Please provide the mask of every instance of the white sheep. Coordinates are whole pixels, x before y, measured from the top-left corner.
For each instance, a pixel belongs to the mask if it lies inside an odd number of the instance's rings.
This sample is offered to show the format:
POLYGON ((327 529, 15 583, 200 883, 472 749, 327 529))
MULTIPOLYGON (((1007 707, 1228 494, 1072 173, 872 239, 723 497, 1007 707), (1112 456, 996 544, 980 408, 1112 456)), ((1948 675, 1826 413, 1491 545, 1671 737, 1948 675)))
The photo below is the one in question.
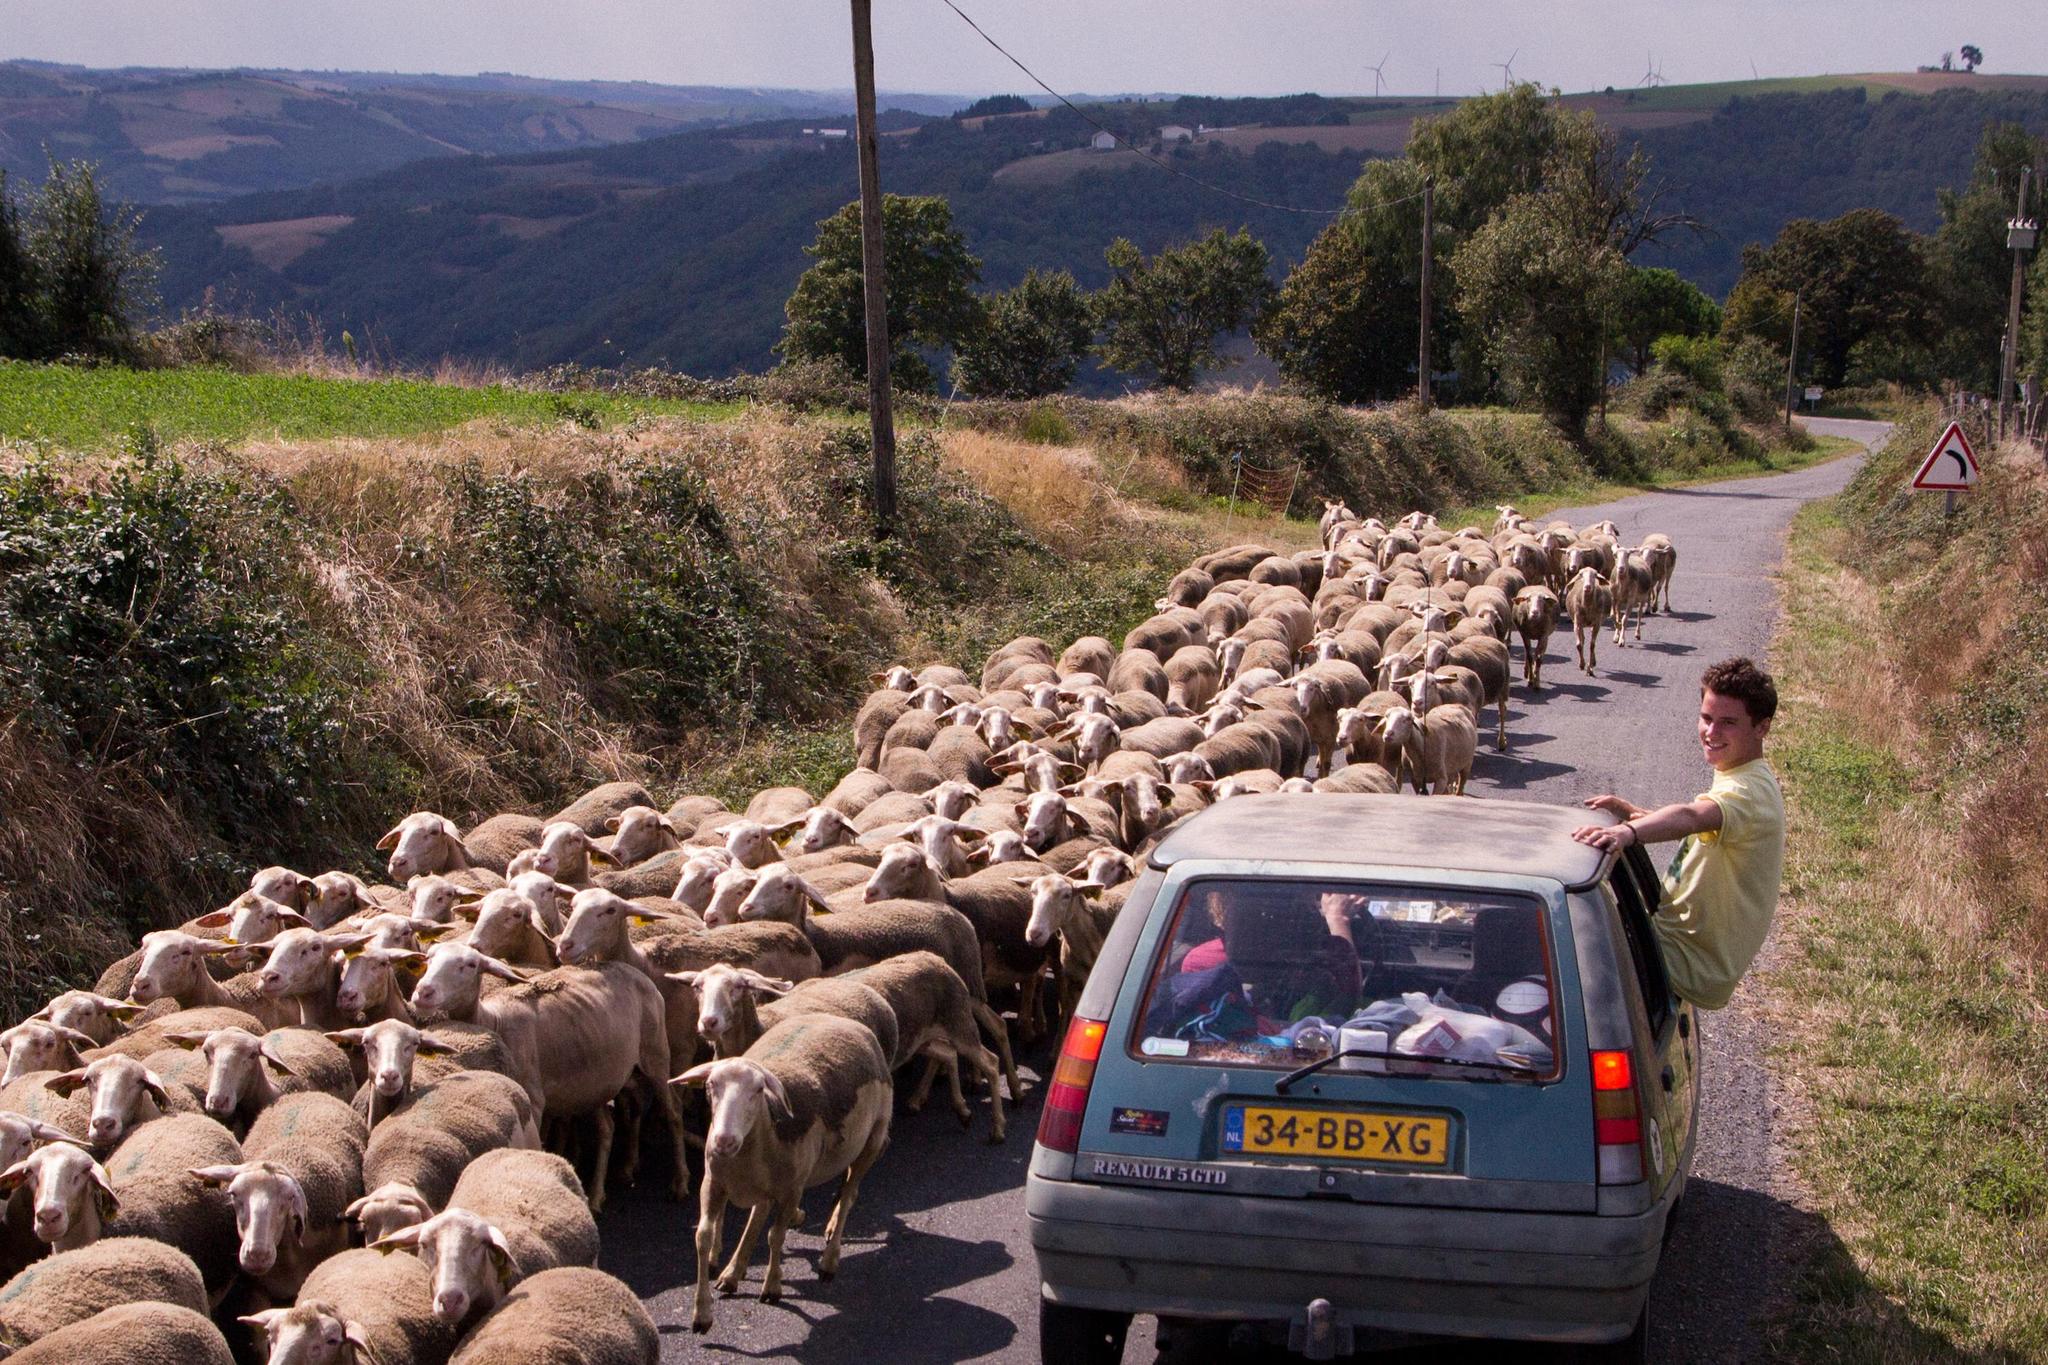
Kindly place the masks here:
POLYGON ((176 1248, 149 1238, 105 1238, 83 1247, 54 1254, 23 1269, 0 1289, 0 1341, 17 1349, 104 1310, 128 1303, 169 1303, 203 1315, 209 1307, 203 1282, 191 1259, 176 1248))
POLYGON ((560 1157, 544 1152, 505 1149, 481 1155, 461 1176, 445 1210, 417 1225, 400 1230, 375 1244, 377 1249, 399 1248, 414 1251, 432 1275, 434 1313, 444 1321, 459 1325, 490 1311, 519 1280, 556 1267, 595 1265, 600 1235, 572 1166, 560 1157))
POLYGON ((241 1161, 193 1168, 190 1176, 204 1184, 228 1191, 240 1236, 238 1263, 242 1271, 273 1301, 291 1300, 314 1265, 348 1246, 347 1210, 362 1196, 362 1167, 367 1138, 366 1124, 344 1101, 314 1091, 286 1097, 260 1114, 244 1142, 241 1161))
POLYGON ((241 1317, 240 1321, 263 1330, 268 1339, 268 1365, 437 1365, 446 1360, 456 1341, 455 1328, 432 1313, 431 1276, 417 1259, 364 1249, 345 1250, 312 1268, 292 1307, 271 1309, 241 1317))
POLYGON ((707 1332, 713 1323, 713 1272, 720 1257, 723 1216, 729 1201, 752 1210, 739 1243, 716 1283, 728 1293, 738 1288, 761 1234, 767 1231, 769 1248, 763 1300, 780 1300, 783 1245, 806 1188, 844 1175, 817 1268, 821 1279, 837 1272, 842 1235, 862 1178, 887 1145, 893 1098, 889 1062, 871 1030, 832 1015, 804 1015, 785 1021, 763 1035, 746 1056, 701 1064, 675 1078, 677 1085, 702 1085, 710 1107, 696 1244, 697 1282, 692 1327, 707 1332))
POLYGON ((555 1365, 572 1360, 581 1365, 657 1365, 661 1339, 654 1322, 632 1289, 611 1275, 585 1267, 561 1267, 523 1280, 461 1343, 449 1365, 555 1365))

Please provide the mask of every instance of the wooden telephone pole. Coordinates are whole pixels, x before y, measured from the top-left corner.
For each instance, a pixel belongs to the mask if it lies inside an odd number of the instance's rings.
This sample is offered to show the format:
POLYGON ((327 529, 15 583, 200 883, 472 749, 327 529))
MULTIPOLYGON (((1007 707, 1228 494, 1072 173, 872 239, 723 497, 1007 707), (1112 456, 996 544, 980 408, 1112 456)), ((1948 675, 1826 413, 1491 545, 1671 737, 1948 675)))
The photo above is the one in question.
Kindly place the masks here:
POLYGON ((887 539, 893 532, 896 515, 895 439, 890 376, 890 344, 887 321, 882 204, 879 177, 871 20, 872 0, 851 0, 862 240, 862 253, 876 540, 887 539))
POLYGON ((1431 324, 1433 269, 1433 199, 1434 179, 1426 179, 1422 195, 1423 217, 1420 286, 1420 330, 1417 397, 1421 410, 1427 412, 1432 405, 1431 364, 1431 324))
POLYGON ((1803 291, 1795 293, 1795 304, 1792 320, 1790 346, 1788 356, 1786 390, 1785 427, 1789 431, 1793 425, 1795 372, 1801 309, 1803 301, 1803 291))
POLYGON ((2007 322, 2001 358, 2000 380, 1997 398, 1997 427, 1999 439, 2004 439, 2007 433, 2017 368, 2018 335, 2020 328, 2025 255, 2035 242, 2038 227, 2025 218, 2031 168, 2023 167, 2020 172, 2015 217, 2009 224, 2008 245, 2014 255, 2007 322))

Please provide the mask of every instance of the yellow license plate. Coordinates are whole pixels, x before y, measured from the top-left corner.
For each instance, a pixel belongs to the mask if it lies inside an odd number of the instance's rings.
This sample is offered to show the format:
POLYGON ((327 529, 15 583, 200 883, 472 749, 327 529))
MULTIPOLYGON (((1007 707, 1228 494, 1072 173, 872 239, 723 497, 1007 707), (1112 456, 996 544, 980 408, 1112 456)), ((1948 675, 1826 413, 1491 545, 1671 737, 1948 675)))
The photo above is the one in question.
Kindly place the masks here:
POLYGON ((1225 1110, 1221 1149, 1230 1154, 1294 1156, 1432 1166, 1447 1166, 1450 1155, 1450 1123, 1448 1119, 1363 1111, 1343 1111, 1302 1107, 1238 1105, 1225 1110))

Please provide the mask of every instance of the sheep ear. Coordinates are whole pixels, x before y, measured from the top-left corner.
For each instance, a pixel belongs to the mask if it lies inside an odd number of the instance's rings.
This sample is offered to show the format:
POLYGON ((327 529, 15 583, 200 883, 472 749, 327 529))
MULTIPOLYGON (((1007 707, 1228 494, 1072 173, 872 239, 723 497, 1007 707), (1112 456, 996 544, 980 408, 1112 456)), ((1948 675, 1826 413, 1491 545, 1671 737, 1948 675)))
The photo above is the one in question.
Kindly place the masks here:
POLYGON ((237 1317, 237 1321, 267 1332, 273 1323, 283 1318, 290 1310, 281 1308, 275 1308, 237 1317))
POLYGON ((717 1063, 708 1062, 699 1064, 672 1078, 670 1083, 675 1085, 689 1087, 706 1085, 710 1075, 717 1063))
POLYGON ((496 1227, 486 1223, 484 1228, 489 1256, 496 1274, 501 1292, 509 1292, 517 1281, 518 1273, 511 1248, 505 1237, 496 1227))
POLYGON ((764 1093, 773 1105, 781 1111, 785 1117, 794 1118, 795 1114, 786 1091, 779 1078, 772 1073, 764 1071, 762 1077, 764 1093))
POLYGON ((80 1069, 66 1072, 52 1077, 44 1083, 46 1089, 60 1096, 69 1096, 85 1085, 85 1072, 80 1069))
POLYGON ((324 1037, 329 1041, 345 1049, 351 1049, 361 1047, 364 1041, 367 1030, 361 1027, 324 1033, 324 1037))
MULTIPOLYGON (((370 1244, 371 1249, 386 1253, 398 1250, 415 1248, 419 1243, 422 1225, 417 1224, 390 1233, 370 1244)), ((357 1202, 362 1205, 368 1202, 367 1198, 357 1202)))
POLYGON ((377 842, 375 848, 380 851, 388 851, 394 849, 399 841, 402 831, 401 827, 394 827, 377 842))
POLYGON ((616 867, 622 866, 617 860, 604 850, 591 844, 587 847, 586 854, 587 860, 594 865, 616 867))
POLYGON ((1077 884, 1076 889, 1083 897, 1092 900, 1099 900, 1106 888, 1093 882, 1077 884))
POLYGON ((100 1002, 104 1012, 117 1023, 128 1024, 144 1011, 145 1006, 130 1001, 113 1001, 102 998, 100 1002))
POLYGON ((276 913, 276 920, 286 927, 315 928, 311 921, 298 911, 287 909, 276 913))
POLYGON ((297 1074, 281 1055, 267 1036, 261 1043, 259 1050, 262 1057, 275 1071, 284 1076, 293 1076, 297 1074))
POLYGON ((1062 777, 1079 778, 1085 776, 1087 771, 1085 767, 1069 762, 1062 761, 1059 765, 1059 772, 1062 777))
POLYGON ((94 1186, 93 1194, 98 1215, 103 1223, 113 1220, 118 1214, 121 1204, 102 1165, 95 1160, 89 1165, 87 1173, 94 1186))
POLYGON ((798 883, 804 897, 821 912, 829 914, 835 911, 828 901, 815 890, 808 882, 801 878, 797 878, 798 883))
POLYGON ((416 1055, 427 1056, 441 1056, 454 1055, 459 1051, 456 1047, 438 1039, 422 1036, 416 1046, 416 1055))
POLYGON ((457 925, 414 919, 411 924, 412 932, 421 942, 432 943, 449 934, 456 932, 457 925))
POLYGON ((203 1046, 209 1037, 208 1033, 200 1031, 174 1031, 163 1034, 164 1041, 172 1046, 189 1051, 197 1050, 203 1046))
POLYGON ((1029 886, 1034 884, 1036 880, 1036 876, 1013 876, 1011 879, 1016 885, 1029 886))
POLYGON ((30 1174, 30 1168, 24 1160, 0 1172, 0 1191, 12 1191, 27 1182, 30 1174))
POLYGON ((198 917, 192 922, 195 927, 214 928, 224 927, 231 923, 233 914, 224 910, 220 910, 198 917))
POLYGON ((207 1186, 216 1188, 229 1186, 240 1172, 240 1166, 232 1164, 222 1164, 192 1169, 187 1172, 190 1176, 207 1186))
POLYGON ((498 959, 485 955, 481 955, 481 971, 510 981, 522 983, 531 979, 529 975, 520 971, 498 959))
POLYGON ((606 820, 604 824, 604 828, 607 832, 616 834, 620 826, 620 816, 614 815, 606 820))
POLYGON ((1213 779, 1198 779, 1186 784, 1196 790, 1206 795, 1213 791, 1215 784, 1213 779))
POLYGON ((664 973, 667 978, 693 989, 697 986, 702 974, 700 971, 691 970, 664 973))
POLYGON ((168 1105, 168 1094, 164 1083, 156 1073, 145 1068, 142 1074, 141 1083, 152 1099, 160 1106, 168 1105))
POLYGON ((796 983, 787 979, 772 978, 751 970, 746 970, 745 976, 751 986, 758 991, 777 996, 786 994, 795 988, 796 983))

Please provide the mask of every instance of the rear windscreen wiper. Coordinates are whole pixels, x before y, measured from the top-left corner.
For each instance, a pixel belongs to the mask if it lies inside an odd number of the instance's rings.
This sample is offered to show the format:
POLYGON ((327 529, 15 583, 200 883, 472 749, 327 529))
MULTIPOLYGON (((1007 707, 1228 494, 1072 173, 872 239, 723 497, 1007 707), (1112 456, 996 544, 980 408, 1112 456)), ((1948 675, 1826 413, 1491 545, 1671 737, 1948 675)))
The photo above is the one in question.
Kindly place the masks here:
POLYGON ((1540 1079, 1534 1071, 1496 1063, 1449 1057, 1436 1057, 1393 1054, 1377 1049, 1345 1049, 1305 1065, 1289 1073, 1275 1083, 1275 1093, 1284 1095, 1293 1084, 1345 1058, 1369 1056, 1391 1064, 1437 1065, 1483 1069, 1500 1076, 1532 1080, 1540 1079))
POLYGON ((1356 1048, 1341 1050, 1298 1068, 1275 1082, 1275 1094, 1285 1094, 1293 1084, 1328 1067, 1345 1058, 1370 1056, 1385 1059, 1389 1054, 1383 1049, 1356 1048))

